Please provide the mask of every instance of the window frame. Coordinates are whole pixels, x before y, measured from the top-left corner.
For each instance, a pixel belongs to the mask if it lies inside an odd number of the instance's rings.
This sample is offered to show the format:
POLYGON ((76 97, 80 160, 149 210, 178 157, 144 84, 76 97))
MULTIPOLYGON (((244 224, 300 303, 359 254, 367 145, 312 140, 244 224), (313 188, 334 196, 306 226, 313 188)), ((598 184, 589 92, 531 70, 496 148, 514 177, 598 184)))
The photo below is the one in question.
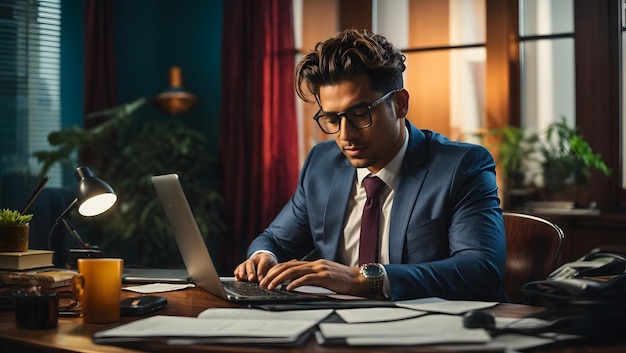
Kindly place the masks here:
MULTIPOLYGON (((0 175, 18 173, 39 174, 40 164, 33 156, 33 152, 50 148, 47 138, 50 132, 60 130, 61 123, 61 0, 0 0, 0 6, 5 16, 0 19, 2 36, 0 36, 0 90, 4 95, 4 117, 3 128, 10 127, 1 134, 14 138, 0 152, 0 175)), ((51 179, 50 186, 60 186, 61 174, 61 166, 55 166, 49 172, 51 179)))

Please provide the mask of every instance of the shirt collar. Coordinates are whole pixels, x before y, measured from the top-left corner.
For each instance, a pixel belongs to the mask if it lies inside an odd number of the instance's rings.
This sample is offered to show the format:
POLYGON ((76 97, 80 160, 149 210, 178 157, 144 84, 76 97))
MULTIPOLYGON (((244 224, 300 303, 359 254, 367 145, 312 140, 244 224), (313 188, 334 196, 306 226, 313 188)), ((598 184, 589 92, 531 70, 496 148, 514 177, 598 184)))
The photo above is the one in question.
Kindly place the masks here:
MULTIPOLYGON (((399 174, 402 163, 407 150, 409 137, 408 128, 405 127, 405 138, 402 146, 393 159, 375 175, 385 182, 386 185, 395 190, 397 186, 399 178, 399 174)), ((357 168, 357 182, 360 186, 363 180, 363 179, 373 173, 366 168, 357 168)))

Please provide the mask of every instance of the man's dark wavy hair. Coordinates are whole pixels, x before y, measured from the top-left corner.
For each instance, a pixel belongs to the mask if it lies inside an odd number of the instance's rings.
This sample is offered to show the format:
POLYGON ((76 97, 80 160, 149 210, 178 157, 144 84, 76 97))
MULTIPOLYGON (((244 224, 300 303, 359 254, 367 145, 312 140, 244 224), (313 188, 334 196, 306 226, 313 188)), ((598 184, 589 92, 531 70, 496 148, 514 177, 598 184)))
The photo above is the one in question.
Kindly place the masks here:
POLYGON ((296 92, 300 98, 307 102, 314 102, 310 94, 317 96, 321 86, 333 85, 345 80, 349 80, 360 74, 364 74, 369 78, 371 89, 384 93, 404 86, 402 75, 405 69, 405 56, 384 37, 366 30, 347 29, 328 39, 317 43, 314 49, 303 57, 296 66, 294 83, 296 92))

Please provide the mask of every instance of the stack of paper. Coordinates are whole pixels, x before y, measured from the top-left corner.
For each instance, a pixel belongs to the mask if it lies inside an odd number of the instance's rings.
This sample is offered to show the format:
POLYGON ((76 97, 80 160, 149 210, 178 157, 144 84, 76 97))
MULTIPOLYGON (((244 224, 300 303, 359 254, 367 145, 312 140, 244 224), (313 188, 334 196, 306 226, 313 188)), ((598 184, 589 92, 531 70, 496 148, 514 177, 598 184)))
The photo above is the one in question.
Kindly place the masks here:
MULTIPOLYGON (((395 302, 395 306, 341 309, 322 309, 274 311, 246 308, 212 308, 201 313, 197 318, 176 316, 154 316, 95 333, 93 338, 96 343, 117 343, 143 341, 158 342, 173 345, 200 344, 229 344, 300 345, 315 331, 315 338, 320 345, 389 346, 442 345, 451 350, 472 351, 505 351, 531 348, 577 337, 569 335, 550 333, 529 335, 511 331, 498 333, 493 337, 485 329, 468 329, 463 326, 463 313, 495 306, 497 302, 459 301, 449 301, 438 298, 427 298, 414 300, 395 302)), ((529 318, 518 319, 510 318, 496 318, 496 327, 517 329, 547 326, 547 321, 529 318)))
POLYGON ((26 286, 36 286, 48 289, 49 288, 57 288, 71 285, 73 277, 77 274, 77 272, 69 270, 50 268, 30 271, 0 271, 0 283, 9 285, 26 286))
POLYGON ((315 336, 320 344, 334 344, 343 343, 356 346, 389 345, 421 345, 443 343, 485 343, 490 341, 490 335, 483 329, 467 329, 463 327, 462 317, 442 314, 432 314, 399 321, 352 324, 348 323, 321 323, 319 333, 315 336))
MULTIPOLYGON (((440 345, 447 350, 468 352, 499 351, 511 351, 531 348, 578 337, 563 334, 547 333, 528 335, 513 330, 508 333, 493 331, 494 337, 484 329, 468 329, 463 326, 463 314, 469 311, 485 309, 495 306, 498 302, 462 301, 449 301, 438 298, 425 298, 413 300, 395 302, 396 307, 344 309, 335 312, 345 322, 341 323, 323 322, 319 324, 319 330, 315 332, 315 337, 319 345, 386 346, 440 345)), ((524 329, 547 326, 548 322, 534 318, 495 318, 497 328, 524 329)))
POLYGON ((155 316, 139 320, 110 329, 94 333, 93 340, 97 343, 115 343, 141 341, 161 342, 169 344, 210 344, 221 343, 246 344, 250 343, 263 344, 293 345, 302 343, 308 337, 315 325, 332 313, 332 309, 282 312, 271 312, 254 309, 211 308, 201 313, 197 318, 177 316, 155 316))
POLYGON ((438 298, 426 298, 422 299, 396 302, 396 308, 367 308, 336 310, 337 315, 346 323, 320 323, 316 338, 319 344, 345 344, 357 346, 388 345, 420 345, 444 343, 486 343, 492 339, 484 329, 468 329, 464 328, 461 314, 470 310, 483 309, 494 306, 496 302, 448 301, 438 298))

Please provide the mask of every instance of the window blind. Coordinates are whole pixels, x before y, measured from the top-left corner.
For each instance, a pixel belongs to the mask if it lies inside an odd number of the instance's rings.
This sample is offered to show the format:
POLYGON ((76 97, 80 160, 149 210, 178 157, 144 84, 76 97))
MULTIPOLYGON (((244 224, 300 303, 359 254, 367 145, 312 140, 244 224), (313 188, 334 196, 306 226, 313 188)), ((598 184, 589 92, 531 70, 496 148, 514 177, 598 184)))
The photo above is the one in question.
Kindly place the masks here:
MULTIPOLYGON (((60 0, 0 0, 0 173, 27 170, 35 174, 39 172, 39 165, 32 152, 50 149, 47 139, 48 133, 61 129, 60 86, 60 45, 61 13, 60 0)), ((50 171, 52 185, 60 183, 61 177, 60 166, 50 171)))

